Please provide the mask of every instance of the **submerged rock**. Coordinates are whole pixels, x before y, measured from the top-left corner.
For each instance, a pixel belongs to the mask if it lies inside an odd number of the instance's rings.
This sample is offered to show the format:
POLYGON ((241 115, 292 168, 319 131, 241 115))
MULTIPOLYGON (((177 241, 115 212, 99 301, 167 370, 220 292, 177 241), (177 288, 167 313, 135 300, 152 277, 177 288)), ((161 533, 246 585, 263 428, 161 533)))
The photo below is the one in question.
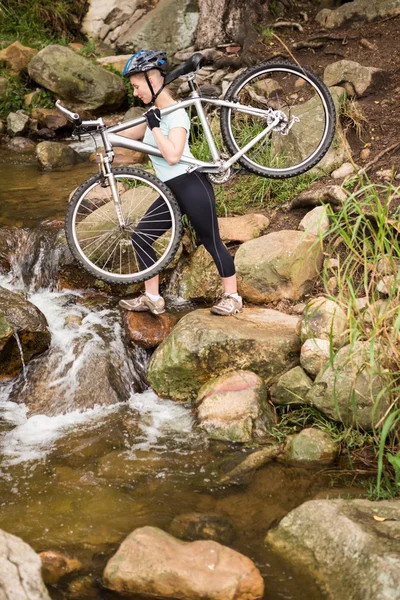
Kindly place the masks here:
POLYGON ((264 590, 263 580, 257 568, 250 559, 231 549, 212 541, 204 541, 184 542, 155 527, 143 527, 134 531, 124 541, 117 552, 108 562, 103 575, 103 584, 109 589, 126 594, 139 594, 144 597, 177 598, 181 600, 191 600, 203 598, 210 600, 255 600, 262 597, 264 590))
POLYGON ((306 502, 284 517, 277 528, 268 532, 266 542, 271 549, 303 571, 307 571, 319 584, 324 594, 328 599, 335 600, 339 598, 361 598, 365 600, 400 600, 400 550, 399 543, 400 521, 400 500, 373 502, 367 500, 357 499, 355 500, 317 500, 306 502))
POLYGON ((254 308, 256 309, 245 309, 243 313, 228 319, 212 315, 209 310, 199 309, 183 317, 170 334, 156 350, 149 365, 148 381, 159 396, 179 400, 195 399, 202 385, 212 378, 236 369, 252 371, 266 380, 279 376, 288 366, 298 364, 300 341, 297 331, 298 317, 284 314, 274 310, 254 308))
POLYGON ((173 519, 169 528, 169 533, 175 537, 185 541, 204 540, 212 540, 224 544, 230 544, 234 535, 234 529, 231 520, 227 517, 221 514, 186 513, 178 516, 173 519))
POLYGON ((41 561, 39 557, 32 548, 21 539, 15 536, 0 530, 0 583, 1 597, 5 600, 9 599, 16 600, 51 600, 47 591, 41 575, 41 561))
POLYGON ((64 576, 73 572, 81 569, 82 565, 79 560, 67 556, 58 552, 49 550, 38 553, 42 563, 42 572, 43 578, 46 584, 55 584, 64 576))
POLYGON ((51 338, 46 319, 39 309, 19 294, 0 287, 0 379, 13 377, 23 368, 22 357, 25 364, 34 357, 46 351, 50 344, 51 338))

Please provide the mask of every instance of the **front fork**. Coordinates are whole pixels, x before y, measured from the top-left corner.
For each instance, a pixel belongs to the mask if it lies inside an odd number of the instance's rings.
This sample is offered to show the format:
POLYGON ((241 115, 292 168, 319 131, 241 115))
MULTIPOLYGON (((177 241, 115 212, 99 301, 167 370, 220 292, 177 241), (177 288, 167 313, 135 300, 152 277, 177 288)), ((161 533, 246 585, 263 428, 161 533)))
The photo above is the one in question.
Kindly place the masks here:
POLYGON ((117 184, 114 174, 111 167, 111 157, 107 155, 105 156, 100 153, 96 155, 96 161, 99 167, 100 173, 104 180, 107 180, 111 190, 115 211, 117 215, 118 221, 122 230, 126 227, 126 222, 123 213, 118 191, 117 184))

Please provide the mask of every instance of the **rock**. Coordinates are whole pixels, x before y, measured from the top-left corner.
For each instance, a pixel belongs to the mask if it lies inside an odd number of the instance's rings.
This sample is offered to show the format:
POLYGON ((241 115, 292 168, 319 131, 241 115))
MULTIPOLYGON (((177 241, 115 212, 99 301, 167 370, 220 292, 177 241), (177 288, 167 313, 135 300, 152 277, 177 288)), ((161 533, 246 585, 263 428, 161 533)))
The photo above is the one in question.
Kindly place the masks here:
POLYGON ((281 445, 270 445, 262 449, 254 452, 253 452, 245 458, 242 462, 227 473, 219 478, 218 485, 225 485, 229 484, 242 485, 247 482, 249 475, 259 468, 266 465, 276 458, 277 458, 282 454, 283 448, 281 445))
POLYGON ((223 294, 223 285, 214 261, 203 245, 201 245, 196 250, 189 258, 186 264, 179 268, 177 275, 171 285, 170 290, 172 294, 177 296, 186 300, 194 300, 208 302, 214 302, 217 298, 223 294))
POLYGON ((270 394, 272 402, 279 405, 304 404, 306 395, 311 388, 313 382, 300 366, 296 366, 285 373, 278 379, 277 383, 270 387, 270 394))
POLYGON ((392 17, 400 14, 400 8, 398 0, 355 0, 349 3, 344 4, 335 10, 323 9, 316 16, 316 20, 319 25, 324 28, 329 29, 340 27, 347 22, 352 21, 367 21, 369 22, 388 17, 392 17))
POLYGON ((329 230, 330 223, 329 218, 327 214, 327 210, 325 206, 320 206, 313 209, 306 214, 304 218, 300 221, 298 229, 304 231, 309 234, 321 237, 329 230))
POLYGON ((265 385, 260 377, 250 371, 233 371, 212 380, 205 384, 199 391, 196 402, 200 427, 206 431, 209 438, 219 440, 234 442, 247 442, 255 437, 265 435, 266 430, 270 429, 275 422, 273 410, 268 404, 265 385))
POLYGON ((310 427, 303 430, 299 433, 289 437, 286 442, 282 458, 292 463, 295 463, 300 466, 315 466, 332 464, 338 454, 338 444, 334 443, 329 434, 318 429, 310 427))
POLYGON ((85 575, 77 578, 70 582, 67 589, 68 596, 68 600, 91 600, 89 599, 97 600, 100 592, 99 587, 93 577, 89 575, 85 575))
POLYGON ((19 294, 0 287, 0 379, 14 377, 22 368, 21 355, 16 336, 18 336, 21 345, 24 362, 28 363, 32 358, 44 352, 50 345, 51 337, 47 327, 47 321, 43 314, 32 304, 19 294))
POLYGON ((66 127, 70 127, 71 125, 65 115, 56 109, 48 109, 40 108, 38 109, 33 109, 31 115, 33 119, 36 119, 40 128, 46 128, 54 130, 58 130, 66 127))
POLYGON ((80 570, 82 566, 79 560, 67 557, 66 555, 50 550, 39 553, 39 555, 42 565, 42 574, 44 582, 48 585, 52 585, 58 582, 64 576, 74 571, 80 570))
POLYGON ((265 235, 261 237, 242 244, 235 255, 235 262, 239 285, 239 292, 247 301, 260 303, 284 299, 297 300, 304 294, 311 290, 315 279, 318 275, 322 262, 322 250, 317 237, 299 232, 282 230, 265 235))
POLYGON ((360 155, 360 159, 364 161, 367 160, 370 156, 371 152, 370 148, 365 148, 361 150, 360 155))
POLYGON ((25 95, 24 96, 24 104, 26 107, 30 107, 33 103, 35 103, 40 100, 41 94, 41 90, 37 87, 36 90, 25 95))
POLYGON ((221 544, 230 544, 234 536, 234 529, 231 520, 223 515, 214 513, 209 514, 195 513, 187 513, 175 517, 171 523, 169 529, 169 533, 175 537, 185 541, 204 540, 212 540, 221 544))
MULTIPOLYGON (((0 135, 4 134, 6 129, 5 125, 1 120, 0 122, 0 135)), ((2 93, 0 88, 0 90, 0 96, 2 93)))
POLYGON ((12 71, 20 73, 26 69, 31 59, 39 52, 35 49, 23 46, 20 42, 17 41, 0 51, 0 64, 5 66, 12 71))
POLYGON ((165 313, 157 316, 145 312, 139 313, 131 311, 125 311, 124 318, 125 329, 127 337, 130 341, 144 348, 148 349, 157 347, 171 331, 178 320, 178 316, 165 313))
POLYGON ((144 108, 137 106, 133 106, 126 112, 122 120, 122 122, 126 122, 137 118, 141 116, 142 116, 143 112, 144 112, 144 108))
MULTIPOLYGON (((109 56, 97 58, 97 61, 101 67, 105 67, 110 66, 115 69, 121 73, 123 72, 125 65, 128 60, 132 55, 130 54, 124 54, 126 55, 109 56)), ((103 3, 103 7, 107 4, 103 3)))
MULTIPOLYGON (((131 19, 138 11, 138 7, 140 3, 138 0, 126 0, 122 2, 118 0, 112 0, 105 2, 102 0, 90 0, 89 8, 82 22, 82 31, 88 38, 93 39, 99 38, 104 39, 112 32, 131 19)), ((142 10, 140 14, 144 14, 142 10)))
POLYGON ((330 349, 330 341, 325 339, 312 338, 305 341, 301 348, 300 355, 300 362, 301 366, 311 377, 315 378, 320 371, 327 363, 330 357, 331 352, 330 349))
POLYGON ((321 296, 313 299, 308 303, 302 319, 300 333, 302 343, 311 338, 316 338, 328 340, 332 340, 333 347, 337 347, 344 342, 347 336, 346 332, 348 325, 347 317, 343 309, 334 301, 321 296))
POLYGON ((324 596, 331 600, 342 598, 362 598, 366 600, 398 600, 400 596, 398 583, 400 578, 399 524, 400 510, 400 500, 389 500, 374 502, 362 499, 348 500, 315 500, 304 503, 284 517, 277 528, 269 531, 265 540, 269 548, 299 569, 308 573, 320 586, 324 596), (383 520, 374 520, 375 516, 383 520))
POLYGON ((40 166, 45 170, 50 170, 54 168, 61 168, 75 164, 79 160, 79 156, 73 149, 66 145, 61 143, 45 141, 39 143, 36 148, 36 153, 40 166))
POLYGON ((53 92, 59 98, 67 103, 69 107, 78 110, 83 107, 93 111, 103 111, 117 109, 125 98, 125 87, 120 77, 108 71, 66 47, 57 45, 49 45, 40 51, 29 64, 28 71, 31 78, 40 85, 53 92))
POLYGON ((168 464, 162 456, 153 451, 137 450, 133 452, 124 449, 120 450, 113 450, 98 460, 98 474, 101 478, 118 485, 134 485, 138 482, 157 475, 167 468, 168 464))
POLYGON ((354 168, 353 164, 349 162, 345 162, 337 169, 336 169, 331 173, 331 177, 334 179, 340 179, 344 178, 353 173, 354 173, 354 168))
POLYGON ((36 148, 36 144, 31 139, 17 136, 12 138, 7 145, 7 148, 13 151, 20 152, 34 152, 36 148))
POLYGON ((117 552, 108 562, 103 575, 103 583, 106 588, 123 593, 143 595, 148 597, 177 598, 184 600, 192 600, 196 598, 206 598, 210 600, 234 600, 240 598, 244 600, 255 600, 262 597, 264 589, 262 577, 252 561, 239 553, 213 541, 204 541, 184 542, 176 539, 162 530, 152 527, 143 527, 134 531, 124 541, 117 552))
POLYGON ((344 189, 338 185, 326 185, 322 187, 313 187, 303 191, 291 201, 290 206, 291 210, 301 207, 316 206, 327 203, 340 207, 347 199, 347 195, 344 189))
POLYGON ((296 330, 298 318, 271 309, 247 309, 239 315, 228 319, 220 318, 203 309, 194 311, 182 318, 162 344, 156 349, 149 364, 148 381, 159 396, 179 400, 195 399, 202 385, 212 378, 236 369, 253 371, 265 380, 278 376, 291 365, 297 364, 300 342, 296 330))
POLYGON ((376 176, 387 181, 390 181, 394 179, 394 177, 395 173, 393 169, 382 169, 377 171, 376 172, 376 176))
POLYGON ((154 8, 138 21, 132 24, 128 20, 122 27, 115 42, 115 46, 124 52, 135 51, 141 48, 163 48, 170 54, 174 54, 179 50, 191 45, 194 35, 198 20, 198 10, 196 4, 189 0, 160 0, 154 8))
POLYGON ((235 241, 243 243, 255 238, 259 237, 261 232, 268 228, 269 224, 269 220, 265 215, 249 213, 248 214, 241 216, 218 218, 218 222, 221 238, 225 242, 235 241))
POLYGON ((203 83, 199 88, 200 93, 204 96, 219 98, 221 94, 222 90, 221 89, 218 85, 214 85, 210 83, 203 83))
POLYGON ((39 557, 32 548, 21 539, 15 536, 0 530, 0 581, 1 597, 5 600, 11 599, 14 600, 51 600, 44 583, 41 574, 41 562, 39 557))
POLYGON ((373 92, 384 84, 386 77, 386 73, 381 69, 373 67, 365 67, 355 61, 341 60, 329 65, 325 68, 323 80, 327 86, 343 85, 346 82, 350 83, 353 87, 358 97, 364 96, 373 92))
POLYGON ((9 113, 7 117, 7 131, 10 136, 21 136, 27 131, 29 120, 29 116, 22 110, 17 111, 9 113))
MULTIPOLYGON (((370 346, 369 342, 359 341, 341 348, 333 358, 333 364, 329 366, 318 374, 311 389, 307 394, 306 401, 317 408, 331 419, 368 430, 377 424, 387 409, 390 403, 386 389, 387 384, 382 367, 380 373, 377 373, 377 365, 374 372, 369 365, 369 358, 370 346)), ((385 352, 380 352, 376 345, 374 358, 378 366, 384 363, 385 352)))

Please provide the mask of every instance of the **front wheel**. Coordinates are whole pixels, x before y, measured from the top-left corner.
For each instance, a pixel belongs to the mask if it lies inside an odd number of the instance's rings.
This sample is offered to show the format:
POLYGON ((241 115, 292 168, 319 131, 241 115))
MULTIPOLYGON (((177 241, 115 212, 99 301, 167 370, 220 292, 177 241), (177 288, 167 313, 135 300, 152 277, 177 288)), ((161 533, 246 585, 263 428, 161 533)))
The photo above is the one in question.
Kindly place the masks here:
POLYGON ((130 284, 146 280, 156 275, 171 262, 178 249, 182 234, 181 213, 175 197, 169 188, 155 177, 142 170, 129 168, 117 168, 112 171, 114 175, 118 192, 120 209, 125 225, 121 226, 117 214, 110 186, 107 180, 98 175, 92 176, 75 191, 68 206, 66 218, 66 236, 72 254, 83 267, 94 276, 110 283, 130 284))
POLYGON ((222 107, 220 116, 222 137, 227 148, 232 155, 236 153, 270 125, 272 120, 270 109, 281 116, 281 121, 267 135, 263 137, 237 161, 251 173, 271 178, 286 178, 302 174, 318 163, 328 150, 334 135, 336 116, 333 100, 326 86, 312 73, 306 69, 286 61, 272 61, 250 68, 240 74, 232 83, 226 93, 225 100, 239 103, 248 107, 262 110, 264 114, 252 115, 237 109, 222 107))

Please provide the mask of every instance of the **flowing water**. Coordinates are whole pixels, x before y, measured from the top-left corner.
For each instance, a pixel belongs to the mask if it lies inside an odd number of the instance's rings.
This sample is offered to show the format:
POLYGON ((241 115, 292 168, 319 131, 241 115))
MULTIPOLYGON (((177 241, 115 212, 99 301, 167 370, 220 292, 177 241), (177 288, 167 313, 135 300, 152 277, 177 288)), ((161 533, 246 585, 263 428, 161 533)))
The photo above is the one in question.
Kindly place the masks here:
MULTIPOLYGON (((150 353, 137 349, 132 353, 123 342, 121 317, 112 304, 89 309, 82 291, 56 291, 53 279, 59 256, 43 239, 43 230, 13 230, 8 272, 1 277, 0 285, 23 292, 47 317, 53 342, 48 352, 29 363, 15 380, 2 382, 0 386, 0 528, 21 537, 37 551, 54 550, 79 558, 83 569, 50 588, 51 598, 105 599, 115 597, 101 587, 101 574, 107 561, 125 537, 136 528, 149 525, 168 530, 174 517, 186 513, 217 513, 231 519, 234 533, 230 546, 255 560, 265 580, 265 599, 317 600, 322 597, 311 581, 295 573, 265 547, 263 541, 269 527, 277 523, 287 512, 332 485, 330 475, 321 471, 295 469, 274 462, 254 473, 245 485, 219 487, 216 480, 246 457, 251 449, 207 440, 196 427, 190 406, 160 399, 146 387, 144 376, 150 353), (111 363, 117 366, 123 389, 128 388, 128 400, 106 405, 96 405, 97 396, 94 363, 106 350, 111 363), (29 402, 35 373, 44 373, 41 388, 48 404, 46 413, 30 412, 22 400, 29 402), (93 386, 92 407, 86 410, 75 408, 82 385, 93 386), (86 593, 73 591, 79 577, 89 585, 86 593)), ((18 188, 12 189, 17 176, 1 171, 8 188, 6 205, 0 205, 2 224, 15 225, 15 220, 31 226, 36 220, 62 217, 69 190, 83 178, 84 168, 61 173, 38 174, 33 165, 20 165, 18 188)))

